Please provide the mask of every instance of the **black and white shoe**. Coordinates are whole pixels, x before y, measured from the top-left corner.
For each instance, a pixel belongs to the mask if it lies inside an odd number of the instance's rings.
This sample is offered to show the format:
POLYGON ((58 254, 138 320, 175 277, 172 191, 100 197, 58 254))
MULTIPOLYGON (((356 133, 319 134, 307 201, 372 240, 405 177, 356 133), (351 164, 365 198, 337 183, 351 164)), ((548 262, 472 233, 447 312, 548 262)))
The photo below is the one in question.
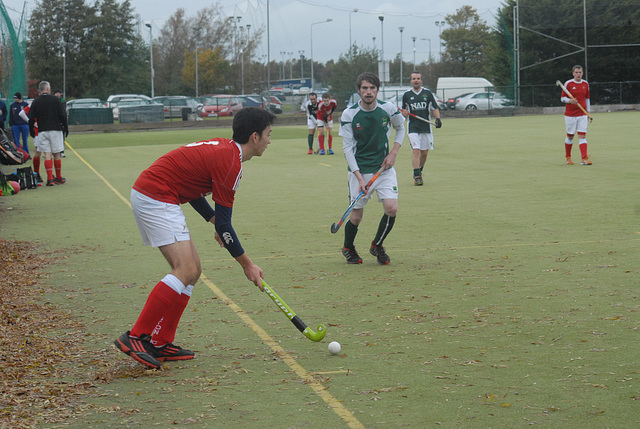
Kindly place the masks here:
POLYGON ((154 357, 155 353, 155 348, 150 341, 151 337, 143 333, 140 338, 135 338, 130 336, 130 331, 127 331, 114 341, 117 348, 137 361, 148 367, 155 369, 160 368, 161 364, 159 360, 154 357))

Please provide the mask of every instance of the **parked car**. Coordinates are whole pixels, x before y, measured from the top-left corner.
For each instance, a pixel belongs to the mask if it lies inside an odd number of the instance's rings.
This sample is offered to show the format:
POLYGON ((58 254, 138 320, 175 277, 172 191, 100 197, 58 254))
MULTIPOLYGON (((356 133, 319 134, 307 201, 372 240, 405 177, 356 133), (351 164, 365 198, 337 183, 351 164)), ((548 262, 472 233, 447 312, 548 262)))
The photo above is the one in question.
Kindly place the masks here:
POLYGON ((243 108, 242 100, 240 96, 230 95, 212 95, 210 96, 206 96, 206 100, 203 107, 201 115, 203 117, 221 117, 234 116, 237 112, 243 108))
POLYGON ((194 99, 186 96, 159 96, 153 98, 153 101, 163 105, 164 107, 164 114, 165 118, 183 118, 183 109, 187 109, 188 114, 195 114, 200 115, 203 106, 194 99))
POLYGON ((473 93, 465 93, 455 97, 449 97, 447 100, 446 105, 448 109, 454 110, 456 109, 456 105, 457 99, 463 98, 473 93))
POLYGON ((116 107, 118 102, 123 99, 141 99, 149 101, 152 99, 146 95, 138 94, 117 94, 115 95, 111 95, 107 98, 106 102, 106 106, 112 108, 116 107))
POLYGON ((119 120, 119 113, 121 107, 130 106, 139 106, 152 104, 155 102, 150 99, 148 100, 137 98, 122 98, 124 99, 119 99, 115 106, 112 108, 114 120, 119 120))
MULTIPOLYGON (((263 108, 267 103, 267 97, 256 94, 245 95, 239 96, 242 101, 243 107, 254 107, 263 108)), ((280 114, 283 113, 283 109, 282 102, 275 96, 271 96, 271 102, 269 103, 269 107, 272 112, 276 114, 280 114)))
POLYGON ((458 110, 484 110, 498 108, 503 108, 514 104, 503 95, 493 92, 477 92, 468 94, 464 97, 460 97, 456 98, 455 109, 458 110))
POLYGON ((101 100, 96 98, 83 98, 71 100, 66 102, 66 107, 67 111, 71 109, 86 108, 104 108, 106 103, 101 100))

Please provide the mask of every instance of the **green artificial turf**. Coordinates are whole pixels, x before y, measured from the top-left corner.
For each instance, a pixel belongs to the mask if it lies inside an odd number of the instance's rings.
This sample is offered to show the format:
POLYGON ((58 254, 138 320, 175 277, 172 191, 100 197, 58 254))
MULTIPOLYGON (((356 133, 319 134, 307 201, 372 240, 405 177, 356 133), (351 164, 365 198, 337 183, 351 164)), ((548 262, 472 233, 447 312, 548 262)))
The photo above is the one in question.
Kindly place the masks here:
POLYGON ((179 328, 176 343, 196 351, 195 361, 165 364, 165 371, 126 375, 139 364, 112 348, 112 341, 134 323, 150 290, 169 270, 159 251, 143 246, 127 202, 132 182, 153 160, 178 145, 215 136, 230 137, 229 129, 71 135, 63 164, 67 185, 26 191, 3 199, 2 238, 35 241, 48 250, 60 249, 67 257, 48 269, 45 282, 56 290, 43 298, 79 318, 87 334, 84 346, 102 358, 117 361, 114 379, 85 399, 90 410, 63 427, 240 427, 244 428, 425 427, 634 427, 640 423, 640 384, 638 380, 638 256, 640 207, 637 196, 637 112, 597 114, 588 136, 592 166, 564 165, 564 124, 562 115, 444 120, 443 128, 435 131, 436 149, 428 155, 424 187, 413 186, 408 139, 398 156, 399 210, 395 226, 385 243, 392 264, 379 267, 368 251, 383 209, 375 200, 367 205, 356 243, 365 264, 347 265, 340 253, 344 232, 329 233, 348 205, 345 161, 335 127, 334 156, 307 155, 306 127, 275 127, 266 154, 247 162, 234 207, 234 226, 248 255, 264 270, 266 281, 312 329, 324 323, 329 331, 322 343, 311 342, 298 331, 267 296, 246 280, 239 265, 213 240, 213 230, 188 205, 184 207, 206 280, 199 282, 179 328), (326 351, 330 340, 342 343, 338 357, 326 351))

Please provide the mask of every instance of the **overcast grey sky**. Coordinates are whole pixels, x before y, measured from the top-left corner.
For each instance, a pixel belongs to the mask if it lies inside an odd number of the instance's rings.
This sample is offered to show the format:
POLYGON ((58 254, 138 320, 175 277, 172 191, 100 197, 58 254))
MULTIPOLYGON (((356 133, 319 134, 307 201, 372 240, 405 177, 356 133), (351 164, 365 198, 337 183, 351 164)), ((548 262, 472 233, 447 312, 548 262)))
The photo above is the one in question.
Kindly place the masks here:
MULTIPOLYGON (((366 1, 334 0, 269 0, 269 20, 270 58, 277 61, 298 58, 303 50, 306 58, 311 58, 311 43, 313 38, 313 60, 323 62, 335 59, 348 51, 350 35, 353 42, 367 48, 383 49, 385 59, 392 59, 402 51, 404 61, 412 62, 414 58, 414 36, 416 62, 425 61, 430 55, 437 59, 440 51, 439 42, 439 28, 435 23, 465 5, 471 5, 490 26, 494 25, 497 11, 503 0, 404 0, 388 1, 370 0, 366 1), (399 27, 404 27, 402 42, 399 27), (378 16, 384 16, 384 22, 379 21, 378 16), (322 22, 331 18, 332 22, 322 22)), ((180 7, 185 9, 187 16, 195 16, 199 10, 216 3, 199 0, 129 0, 142 21, 153 21, 155 36, 165 21, 180 7)), ((240 26, 252 25, 250 31, 267 26, 267 0, 232 1, 222 0, 221 4, 226 15, 240 17, 240 26)), ((13 19, 18 19, 25 2, 17 0, 3 0, 13 19)), ((267 54, 266 32, 264 41, 256 53, 259 59, 267 54)), ((33 9, 38 3, 32 0, 27 3, 27 10, 33 9)))

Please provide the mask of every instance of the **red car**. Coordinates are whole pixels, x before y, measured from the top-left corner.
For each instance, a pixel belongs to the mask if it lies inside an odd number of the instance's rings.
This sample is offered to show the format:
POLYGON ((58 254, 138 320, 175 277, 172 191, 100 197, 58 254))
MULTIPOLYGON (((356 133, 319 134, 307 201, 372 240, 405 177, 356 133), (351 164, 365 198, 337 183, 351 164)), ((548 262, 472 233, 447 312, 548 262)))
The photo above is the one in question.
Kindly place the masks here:
POLYGON ((242 109, 242 101, 238 96, 230 95, 209 95, 203 101, 203 107, 201 115, 203 117, 219 117, 232 116, 242 109))

